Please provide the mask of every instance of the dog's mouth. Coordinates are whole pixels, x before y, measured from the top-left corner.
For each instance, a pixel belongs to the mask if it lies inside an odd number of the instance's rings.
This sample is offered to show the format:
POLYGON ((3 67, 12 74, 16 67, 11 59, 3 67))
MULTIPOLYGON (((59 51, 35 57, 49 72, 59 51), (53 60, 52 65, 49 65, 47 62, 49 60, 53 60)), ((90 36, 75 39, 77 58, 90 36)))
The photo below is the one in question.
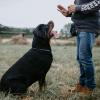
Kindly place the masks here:
POLYGON ((52 30, 54 27, 54 22, 53 21, 49 21, 48 23, 48 27, 49 27, 48 33, 50 36, 54 36, 54 32, 52 32, 52 30))

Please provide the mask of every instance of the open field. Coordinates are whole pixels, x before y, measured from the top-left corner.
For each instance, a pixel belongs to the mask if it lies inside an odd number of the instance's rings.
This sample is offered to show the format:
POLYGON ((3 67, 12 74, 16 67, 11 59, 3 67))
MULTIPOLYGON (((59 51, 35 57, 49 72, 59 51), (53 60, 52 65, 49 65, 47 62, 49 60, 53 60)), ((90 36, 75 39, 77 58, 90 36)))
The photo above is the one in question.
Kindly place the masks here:
MULTIPOLYGON (((38 92, 38 84, 36 83, 31 86, 33 92, 29 91, 27 94, 27 96, 30 96, 31 98, 25 100, 100 100, 100 47, 94 47, 93 51, 94 61, 96 72, 96 80, 97 86, 93 94, 93 95, 88 97, 82 94, 76 93, 69 93, 67 90, 72 86, 77 83, 79 76, 79 70, 78 65, 76 59, 76 47, 74 46, 65 45, 62 46, 52 45, 52 49, 54 57, 54 60, 52 64, 51 68, 48 73, 46 78, 47 82, 47 89, 41 93, 38 92)), ((0 44, 0 78, 7 69, 13 64, 23 55, 31 48, 31 45, 18 45, 4 44, 0 44)), ((18 100, 18 97, 15 97, 10 95, 6 97, 1 93, 0 94, 0 100, 18 100)))

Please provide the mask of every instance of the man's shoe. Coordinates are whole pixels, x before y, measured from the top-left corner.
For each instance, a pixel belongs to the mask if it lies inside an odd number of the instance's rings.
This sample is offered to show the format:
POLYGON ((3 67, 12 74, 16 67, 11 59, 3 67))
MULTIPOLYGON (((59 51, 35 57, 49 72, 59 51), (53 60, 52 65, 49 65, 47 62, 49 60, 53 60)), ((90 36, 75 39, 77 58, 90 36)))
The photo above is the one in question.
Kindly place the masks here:
POLYGON ((86 95, 92 95, 93 91, 93 89, 87 87, 83 87, 81 90, 81 91, 78 92, 85 94, 86 95))
POLYGON ((94 90, 85 86, 80 85, 80 83, 78 83, 78 85, 77 83, 75 87, 70 87, 72 88, 68 91, 74 93, 75 92, 84 93, 82 94, 88 95, 92 95, 93 91, 94 90))
POLYGON ((78 92, 82 91, 84 87, 79 83, 77 85, 76 83, 75 90, 73 91, 78 92))

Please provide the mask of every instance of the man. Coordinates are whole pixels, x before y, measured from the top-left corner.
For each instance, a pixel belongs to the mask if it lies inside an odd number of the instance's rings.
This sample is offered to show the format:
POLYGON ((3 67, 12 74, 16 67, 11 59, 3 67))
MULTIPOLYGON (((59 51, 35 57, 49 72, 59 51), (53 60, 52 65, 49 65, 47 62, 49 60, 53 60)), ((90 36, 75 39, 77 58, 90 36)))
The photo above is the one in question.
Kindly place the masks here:
POLYGON ((77 58, 80 68, 80 76, 79 81, 76 86, 74 91, 81 92, 88 95, 88 94, 90 95, 93 91, 93 90, 96 86, 94 74, 94 67, 92 59, 92 50, 93 44, 95 40, 95 33, 97 33, 99 26, 99 14, 100 4, 100 0, 75 0, 75 4, 73 5, 68 6, 68 10, 63 7, 64 6, 58 5, 58 11, 62 13, 63 15, 67 17, 71 16, 73 22, 74 22, 76 30, 77 30, 77 58))

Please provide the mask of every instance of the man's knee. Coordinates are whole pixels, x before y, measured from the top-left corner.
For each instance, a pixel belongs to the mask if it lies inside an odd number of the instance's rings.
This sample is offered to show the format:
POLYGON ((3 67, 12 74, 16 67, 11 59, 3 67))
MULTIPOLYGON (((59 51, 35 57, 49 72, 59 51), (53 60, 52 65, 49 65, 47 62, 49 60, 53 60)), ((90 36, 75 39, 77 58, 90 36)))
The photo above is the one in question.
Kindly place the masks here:
POLYGON ((91 57, 87 57, 81 56, 83 57, 80 56, 78 61, 80 61, 78 62, 85 66, 88 66, 93 64, 92 58, 91 57))

